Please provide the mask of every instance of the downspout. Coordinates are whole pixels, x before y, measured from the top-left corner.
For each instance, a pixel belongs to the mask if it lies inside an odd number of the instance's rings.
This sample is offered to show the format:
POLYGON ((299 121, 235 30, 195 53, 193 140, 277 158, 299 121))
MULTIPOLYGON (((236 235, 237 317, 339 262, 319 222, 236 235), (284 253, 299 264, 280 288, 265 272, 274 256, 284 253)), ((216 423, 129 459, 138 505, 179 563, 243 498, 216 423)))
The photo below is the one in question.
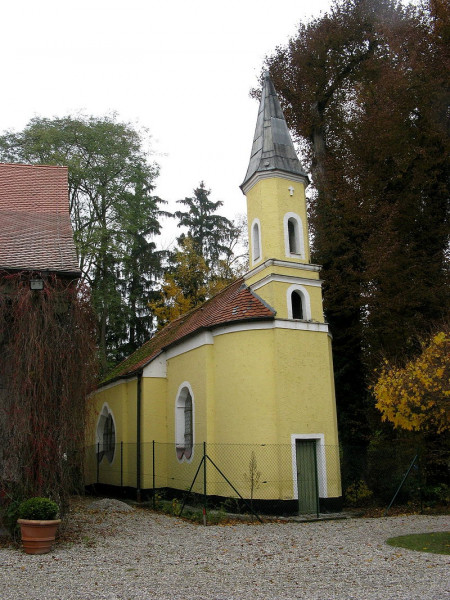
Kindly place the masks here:
POLYGON ((138 503, 140 503, 142 499, 141 496, 141 434, 142 390, 142 369, 137 375, 137 405, 136 407, 137 411, 136 434, 136 442, 137 446, 136 450, 136 498, 138 503))

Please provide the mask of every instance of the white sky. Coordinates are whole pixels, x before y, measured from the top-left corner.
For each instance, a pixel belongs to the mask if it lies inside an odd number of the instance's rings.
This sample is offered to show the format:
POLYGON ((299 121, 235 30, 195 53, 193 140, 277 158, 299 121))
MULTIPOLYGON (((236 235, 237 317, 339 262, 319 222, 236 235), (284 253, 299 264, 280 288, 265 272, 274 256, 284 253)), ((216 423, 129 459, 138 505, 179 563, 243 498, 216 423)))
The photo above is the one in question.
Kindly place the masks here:
MULTIPOLYGON (((162 166, 155 193, 170 202, 169 209, 175 210, 175 200, 189 196, 201 180, 212 190, 211 199, 225 202, 220 212, 230 218, 245 212, 245 199, 239 188, 247 168, 257 114, 257 102, 249 98, 249 89, 256 86, 264 57, 295 34, 298 23, 327 9, 331 0, 230 0, 223 2, 208 0, 126 0, 17 0, 2 4, 0 32, 3 89, 0 95, 0 132, 8 129, 21 130, 33 116, 51 117, 80 112, 100 116, 116 111, 119 119, 149 128, 156 161, 162 166)), ((167 224, 160 243, 165 248, 173 241, 177 231, 167 224)))

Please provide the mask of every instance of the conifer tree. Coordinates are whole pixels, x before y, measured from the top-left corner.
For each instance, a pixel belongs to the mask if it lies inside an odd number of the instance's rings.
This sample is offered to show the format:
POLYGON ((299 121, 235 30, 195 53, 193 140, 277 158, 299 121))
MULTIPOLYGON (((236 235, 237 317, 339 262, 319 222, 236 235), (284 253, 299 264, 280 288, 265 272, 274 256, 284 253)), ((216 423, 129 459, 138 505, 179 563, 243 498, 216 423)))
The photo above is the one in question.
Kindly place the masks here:
MULTIPOLYGON (((187 228, 187 236, 192 239, 196 252, 203 257, 212 271, 217 268, 222 257, 230 257, 232 253, 230 242, 237 235, 233 223, 223 216, 214 213, 223 205, 222 201, 213 202, 209 197, 211 193, 202 181, 195 190, 193 197, 186 197, 178 202, 188 207, 188 211, 175 211, 175 217, 179 219, 178 226, 187 228)), ((186 234, 182 234, 178 239, 179 244, 186 234)))

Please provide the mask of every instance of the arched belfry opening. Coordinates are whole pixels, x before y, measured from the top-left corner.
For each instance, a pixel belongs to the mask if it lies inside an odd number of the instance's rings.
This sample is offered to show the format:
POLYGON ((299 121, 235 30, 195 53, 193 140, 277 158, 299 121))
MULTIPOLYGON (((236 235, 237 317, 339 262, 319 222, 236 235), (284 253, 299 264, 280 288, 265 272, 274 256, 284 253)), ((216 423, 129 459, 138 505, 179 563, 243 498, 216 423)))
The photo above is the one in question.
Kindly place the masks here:
POLYGON ((285 214, 283 224, 284 229, 285 249, 286 257, 297 258, 303 259, 305 255, 302 220, 298 214, 291 212, 285 214))
POLYGON ((291 294, 292 319, 297 319, 304 320, 303 299, 300 291, 295 290, 291 294))
POLYGON ((287 291, 286 300, 287 300, 288 316, 289 319, 306 321, 310 321, 312 319, 310 297, 307 289, 303 286, 295 284, 291 286, 287 291))

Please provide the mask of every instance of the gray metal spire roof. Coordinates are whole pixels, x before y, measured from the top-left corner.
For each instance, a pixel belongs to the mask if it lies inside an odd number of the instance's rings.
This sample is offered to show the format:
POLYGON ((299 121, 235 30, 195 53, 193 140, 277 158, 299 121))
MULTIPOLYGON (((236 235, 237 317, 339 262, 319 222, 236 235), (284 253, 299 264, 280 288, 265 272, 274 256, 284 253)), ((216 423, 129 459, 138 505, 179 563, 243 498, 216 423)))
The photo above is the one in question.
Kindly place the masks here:
POLYGON ((256 173, 268 172, 276 170, 308 178, 296 154, 290 134, 272 81, 267 71, 264 75, 263 87, 248 170, 241 186, 241 190, 256 173))

